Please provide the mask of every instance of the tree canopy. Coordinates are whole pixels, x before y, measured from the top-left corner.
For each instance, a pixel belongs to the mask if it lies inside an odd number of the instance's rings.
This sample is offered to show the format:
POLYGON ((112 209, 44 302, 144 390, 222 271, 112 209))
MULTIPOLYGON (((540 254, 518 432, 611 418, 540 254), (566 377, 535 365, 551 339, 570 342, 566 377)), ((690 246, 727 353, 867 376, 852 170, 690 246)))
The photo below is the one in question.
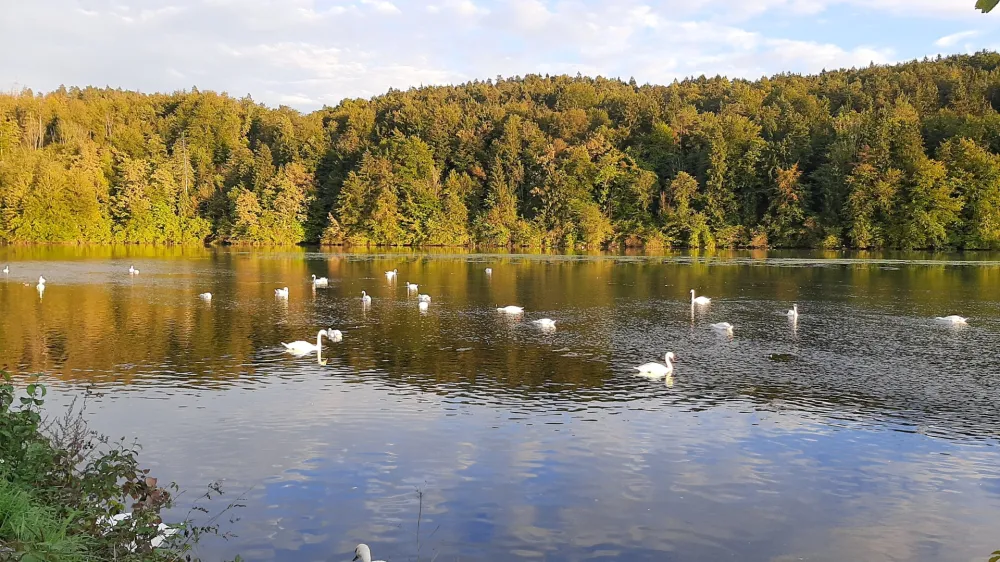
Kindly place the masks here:
POLYGON ((287 107, 269 108, 250 99, 197 90, 149 95, 114 89, 64 88, 42 95, 27 90, 0 96, 0 242, 183 243, 293 244, 553 246, 756 246, 892 248, 998 248, 1000 238, 1000 54, 983 52, 895 65, 828 71, 812 76, 784 74, 752 81, 703 76, 665 85, 641 85, 616 79, 533 75, 389 92, 368 100, 350 99, 305 115, 287 107))

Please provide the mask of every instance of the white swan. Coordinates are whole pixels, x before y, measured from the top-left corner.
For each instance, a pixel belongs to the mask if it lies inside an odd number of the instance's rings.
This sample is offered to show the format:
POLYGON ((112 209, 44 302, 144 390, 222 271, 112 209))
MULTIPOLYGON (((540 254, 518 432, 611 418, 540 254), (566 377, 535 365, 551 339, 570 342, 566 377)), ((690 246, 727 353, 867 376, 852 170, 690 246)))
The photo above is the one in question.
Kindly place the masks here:
POLYGON ((2 271, 5 274, 9 274, 9 265, 5 265, 5 266, 2 271))
POLYGON ((556 321, 551 319, 545 318, 541 318, 543 319, 534 320, 533 323, 544 329, 554 329, 556 326, 556 321))
POLYGON ((726 332, 731 333, 734 327, 733 325, 727 322, 721 322, 719 323, 711 324, 711 328, 718 331, 726 332))
POLYGON ((955 315, 949 315, 951 316, 940 317, 936 317, 935 320, 939 322, 945 323, 956 324, 967 324, 967 318, 955 315))
POLYGON ((391 280, 392 279, 396 277, 398 271, 399 270, 395 269, 390 271, 386 271, 385 274, 386 278, 391 280))
POLYGON ((408 282, 407 281, 405 285, 408 291, 412 291, 414 292, 418 291, 418 285, 416 284, 412 284, 408 282))
POLYGON ((525 308, 511 305, 509 306, 501 307, 497 307, 497 311, 506 314, 510 314, 514 315, 523 313, 524 309, 525 308))
POLYGON ((38 279, 38 285, 43 285, 46 283, 46 279, 42 276, 41 275, 38 279))
POLYGON ((327 338, 332 342, 341 342, 343 339, 343 333, 339 330, 331 329, 327 329, 327 338))
POLYGON ((204 293, 202 293, 198 295, 198 297, 204 300, 209 301, 212 299, 212 293, 208 292, 204 293))
POLYGON ((485 272, 487 275, 491 275, 493 271, 492 268, 487 267, 486 269, 485 267, 485 272))
POLYGON ((653 362, 648 363, 635 367, 639 375, 654 378, 659 378, 669 375, 673 370, 673 366, 672 362, 675 358, 673 351, 665 353, 665 364, 653 362))
POLYGON ((797 308, 797 304, 793 304, 793 309, 787 311, 786 316, 793 318, 797 318, 799 315, 797 308))
MULTIPOLYGON (((154 548, 159 548, 169 537, 179 533, 178 529, 170 527, 163 523, 158 523, 157 528, 158 533, 150 542, 150 546, 154 548)), ((109 531, 124 521, 129 521, 132 517, 132 513, 127 512, 109 517, 103 517, 98 520, 98 523, 103 526, 109 531)), ((132 544, 127 545, 127 549, 131 552, 135 552, 136 546, 133 542, 132 544)), ((134 526, 134 522, 126 524, 134 526)))
POLYGON ((287 286, 282 288, 276 289, 274 291, 275 297, 285 299, 287 299, 289 295, 289 290, 287 286))
POLYGON ((314 286, 324 287, 328 286, 329 280, 325 277, 317 277, 314 273, 312 276, 312 282, 314 286))
POLYGON ((363 304, 367 305, 371 304, 372 300, 372 298, 364 291, 362 291, 362 295, 361 299, 363 304))
POLYGON ((429 301, 419 301, 418 305, 418 309, 422 312, 426 312, 429 308, 429 301))
POLYGON ((135 268, 136 267, 130 265, 129 270, 128 270, 130 275, 135 275, 139 274, 139 270, 135 268))
POLYGON ((431 302, 431 298, 429 295, 425 294, 422 294, 418 295, 418 301, 423 302, 431 302))
POLYGON ((360 562, 386 562, 384 561, 373 561, 371 557, 371 552, 369 547, 365 544, 359 544, 356 548, 355 552, 355 556, 352 562, 356 562, 360 560, 360 562))
POLYGON ((701 296, 695 297, 695 290, 692 288, 690 292, 691 296, 691 304, 704 305, 710 304, 711 299, 707 297, 701 296))
POLYGON ((304 355, 316 351, 321 351, 322 347, 322 338, 327 336, 328 334, 326 330, 321 330, 317 333, 316 345, 306 341, 297 341, 290 343, 280 342, 287 352, 297 355, 304 355))

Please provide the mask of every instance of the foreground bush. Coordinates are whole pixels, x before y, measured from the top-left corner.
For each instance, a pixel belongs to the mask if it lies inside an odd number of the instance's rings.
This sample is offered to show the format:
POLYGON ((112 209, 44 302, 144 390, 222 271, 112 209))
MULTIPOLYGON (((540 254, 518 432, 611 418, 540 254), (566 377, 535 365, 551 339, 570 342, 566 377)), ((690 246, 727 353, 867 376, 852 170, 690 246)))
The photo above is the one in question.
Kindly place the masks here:
MULTIPOLYGON (((161 486, 137 461, 139 446, 122 441, 114 442, 87 429, 80 410, 72 406, 62 418, 43 422, 40 411, 46 391, 44 386, 36 383, 28 384, 23 395, 19 395, 8 372, 0 372, 0 546, 0 560, 69 562, 102 560, 131 561, 166 561, 193 560, 189 552, 204 533, 218 534, 218 527, 213 524, 197 527, 190 519, 174 525, 164 525, 160 517, 161 510, 172 506, 176 485, 161 486), (112 526, 111 518, 124 513, 132 515, 112 526)), ((210 487, 206 499, 222 492, 217 484, 210 487)), ((203 508, 196 507, 192 512, 206 513, 203 508)), ((224 512, 239 506, 232 503, 224 512)))

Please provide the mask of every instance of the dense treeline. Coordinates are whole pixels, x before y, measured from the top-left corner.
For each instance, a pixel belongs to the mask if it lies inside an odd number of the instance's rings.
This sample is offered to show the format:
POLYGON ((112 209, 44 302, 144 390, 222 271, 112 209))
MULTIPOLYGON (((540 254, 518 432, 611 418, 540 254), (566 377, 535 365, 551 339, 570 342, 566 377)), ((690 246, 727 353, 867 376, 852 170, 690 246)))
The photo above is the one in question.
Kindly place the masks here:
POLYGON ((1000 248, 1000 54, 986 52, 892 66, 825 72, 815 76, 782 75, 755 81, 699 78, 664 86, 643 86, 600 78, 531 76, 391 92, 370 100, 352 100, 305 115, 285 107, 272 110, 250 100, 197 91, 164 95, 89 88, 0 96, 0 241, 172 243, 215 241, 264 244, 310 242, 386 245, 602 246, 607 245, 1000 248))

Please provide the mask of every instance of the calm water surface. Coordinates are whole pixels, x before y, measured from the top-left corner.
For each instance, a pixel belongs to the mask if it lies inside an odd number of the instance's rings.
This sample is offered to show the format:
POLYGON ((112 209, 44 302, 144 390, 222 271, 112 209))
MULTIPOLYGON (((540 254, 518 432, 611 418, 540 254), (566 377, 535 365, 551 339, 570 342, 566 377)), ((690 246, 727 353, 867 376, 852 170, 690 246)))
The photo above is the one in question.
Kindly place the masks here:
POLYGON ((222 478, 230 497, 246 495, 233 540, 205 542, 199 553, 208 561, 241 554, 246 560, 351 560, 355 543, 368 542, 377 558, 393 561, 606 560, 899 560, 984 561, 1000 542, 1000 457, 999 260, 986 254, 953 262, 935 257, 780 254, 673 255, 664 257, 420 254, 382 255, 189 249, 0 248, 0 263, 10 263, 12 273, 0 280, 0 365, 21 373, 45 371, 57 406, 89 391, 88 418, 104 434, 137 438, 146 446, 141 458, 159 476, 192 491, 180 501, 184 508, 208 482, 222 478), (327 364, 283 354, 279 341, 310 340, 325 326, 343 330, 345 339, 324 349, 327 364), (633 366, 661 358, 670 350, 680 359, 670 384, 635 377, 633 366), (414 281, 434 300, 424 314, 403 286, 414 281), (969 327, 939 326, 934 315, 969 315, 969 327), (495 304, 527 307, 522 320, 497 315, 495 304), (694 287, 713 304, 692 312, 687 291, 694 287), (558 320, 556 332, 540 332, 529 321, 544 317, 558 320), (733 338, 712 332, 711 322, 734 323, 733 338), (311 290, 310 274, 331 277, 330 288, 311 290), (802 316, 794 324, 781 314, 797 302, 802 316), (288 302, 275 300, 273 288, 289 286, 288 302), (40 273, 50 281, 41 296, 33 285, 40 273), (358 300, 362 289, 375 298, 368 310, 358 300), (398 281, 388 282, 382 272, 398 268, 398 281), (215 294, 210 304, 195 297, 206 290, 215 294), (134 264, 142 273, 130 279, 126 268, 134 264))

